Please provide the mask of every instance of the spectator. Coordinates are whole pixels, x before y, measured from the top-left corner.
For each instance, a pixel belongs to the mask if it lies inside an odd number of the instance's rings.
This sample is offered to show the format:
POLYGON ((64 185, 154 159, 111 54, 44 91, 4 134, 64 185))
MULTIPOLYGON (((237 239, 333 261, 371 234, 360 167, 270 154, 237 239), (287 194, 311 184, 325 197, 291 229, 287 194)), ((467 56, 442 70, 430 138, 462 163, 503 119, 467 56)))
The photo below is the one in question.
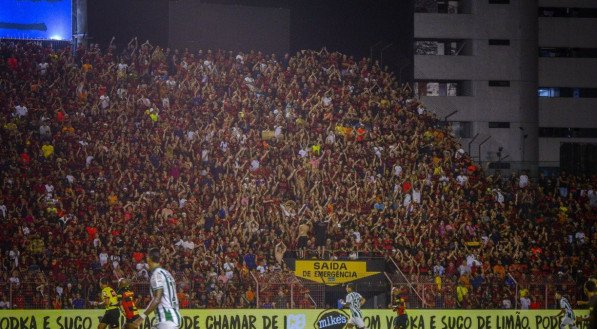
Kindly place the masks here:
POLYGON ((13 115, 14 116, 18 118, 22 118, 26 116, 28 113, 28 109, 26 106, 22 105, 18 104, 20 105, 15 106, 15 111, 13 115))
POLYGON ((47 159, 51 157, 54 153, 54 146, 47 142, 42 145, 41 150, 43 157, 47 159))
POLYGON ((2 296, 2 298, 0 300, 0 309, 10 309, 11 307, 10 302, 8 300, 7 296, 2 296))
POLYGON ((502 264, 501 260, 498 260, 496 265, 494 265, 493 269, 493 273, 499 277, 497 278, 503 279, 505 278, 506 272, 505 268, 502 264))
POLYGON ((79 293, 76 293, 74 298, 72 299, 71 304, 73 309, 83 309, 85 306, 85 302, 84 300, 79 293))
POLYGON ((283 263, 284 254, 286 253, 287 249, 286 245, 284 244, 283 240, 281 240, 276 244, 275 249, 275 255, 276 263, 280 265, 281 264, 283 263))
POLYGON ((19 273, 16 269, 12 272, 12 276, 9 279, 9 284, 15 288, 15 289, 19 289, 20 284, 19 273))
POLYGON ((62 309, 62 303, 60 295, 56 295, 52 301, 52 309, 57 309, 55 310, 62 309))
POLYGON ((248 285, 247 290, 245 293, 245 299, 247 300, 249 307, 254 308, 255 306, 255 294, 253 290, 252 291, 252 286, 248 285))
POLYGON ((532 304, 530 298, 526 296, 521 296, 520 299, 520 309, 526 310, 530 309, 530 308, 532 304))
POLYGON ((512 309, 512 303, 508 296, 509 295, 504 295, 502 302, 502 309, 512 309))
POLYGON ((457 304, 458 308, 466 308, 467 304, 466 303, 468 296, 468 288, 463 284, 461 283, 460 282, 456 288, 456 292, 457 304))
POLYGON ((188 294, 186 293, 184 288, 181 286, 180 286, 176 289, 178 290, 177 295, 177 297, 179 301, 180 308, 187 309, 185 308, 189 308, 190 302, 188 294))
MULTIPOLYGON (((283 244, 289 254, 298 249, 299 257, 341 258, 378 254, 394 261, 405 274, 433 283, 432 271, 441 278, 438 294, 447 308, 454 304, 454 288, 459 280, 486 307, 500 308, 503 294, 516 299, 504 278, 509 272, 519 284, 563 282, 573 287, 580 269, 584 276, 594 275, 595 223, 595 178, 562 174, 534 180, 517 177, 492 176, 474 163, 446 128, 405 89, 398 88, 393 76, 371 60, 356 61, 336 52, 308 50, 281 58, 256 52, 237 54, 217 50, 205 52, 163 51, 147 42, 140 46, 134 38, 120 58, 95 46, 78 48, 75 55, 68 49, 50 49, 30 42, 0 42, 0 103, 0 133, 4 147, 0 149, 0 215, 4 229, 0 233, 3 273, 39 269, 51 282, 94 284, 98 276, 147 277, 142 251, 150 245, 160 245, 180 281, 192 282, 202 305, 213 307, 238 304, 262 261, 269 264, 260 293, 277 295, 274 273, 290 274, 279 261, 283 244), (314 216, 320 220, 310 228, 306 221, 314 216), (222 271, 229 281, 217 280, 222 271), (474 282, 479 271, 484 281, 474 282)), ((26 307, 23 295, 12 300, 16 307, 26 307)), ((19 276, 22 285, 32 279, 19 276)))
POLYGON ((299 300, 298 307, 301 309, 309 309, 314 308, 313 302, 312 301, 308 293, 305 293, 300 301, 299 300))
POLYGON ((327 232, 328 228, 329 220, 324 220, 323 218, 319 218, 315 223, 314 227, 314 231, 317 249, 318 257, 322 260, 325 256, 325 252, 326 246, 325 242, 327 238, 327 232))
POLYGON ((272 309, 274 308, 274 304, 271 302, 269 298, 266 298, 264 302, 262 304, 260 308, 263 309, 272 309))
POLYGON ((288 297, 286 293, 283 289, 279 289, 277 294, 272 304, 274 308, 282 309, 286 309, 290 308, 289 298, 288 297))

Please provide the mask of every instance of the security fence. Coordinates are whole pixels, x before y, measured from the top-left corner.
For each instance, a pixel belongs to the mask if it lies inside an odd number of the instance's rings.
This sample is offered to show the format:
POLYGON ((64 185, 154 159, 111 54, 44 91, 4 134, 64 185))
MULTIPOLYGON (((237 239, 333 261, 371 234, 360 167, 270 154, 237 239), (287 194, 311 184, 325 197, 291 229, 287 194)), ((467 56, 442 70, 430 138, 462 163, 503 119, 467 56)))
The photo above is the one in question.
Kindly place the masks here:
MULTIPOLYGON (((428 275, 408 275, 398 270, 394 272, 385 272, 368 280, 359 280, 354 283, 354 289, 367 299, 364 309, 383 309, 391 306, 390 290, 395 287, 410 309, 483 309, 488 308, 519 309, 527 307, 534 308, 558 308, 554 296, 556 291, 561 291, 575 307, 578 301, 583 299, 582 285, 566 280, 555 280, 535 281, 516 279, 509 275, 503 278, 486 277, 483 282, 463 282, 461 278, 453 278, 428 275)), ((338 307, 337 301, 346 297, 345 285, 328 285, 297 277, 293 272, 278 272, 263 274, 252 271, 249 285, 253 294, 241 293, 234 294, 225 287, 221 298, 239 298, 233 305, 239 308, 312 309, 334 308, 338 307)), ((78 309, 101 308, 99 286, 91 284, 68 284, 22 282, 18 283, 0 283, 0 309, 78 309)), ((192 281, 182 281, 177 285, 181 308, 229 308, 231 304, 221 303, 208 304, 201 301, 205 285, 192 281)), ((133 282, 130 286, 135 293, 139 305, 143 306, 149 303, 149 284, 145 282, 133 282)))

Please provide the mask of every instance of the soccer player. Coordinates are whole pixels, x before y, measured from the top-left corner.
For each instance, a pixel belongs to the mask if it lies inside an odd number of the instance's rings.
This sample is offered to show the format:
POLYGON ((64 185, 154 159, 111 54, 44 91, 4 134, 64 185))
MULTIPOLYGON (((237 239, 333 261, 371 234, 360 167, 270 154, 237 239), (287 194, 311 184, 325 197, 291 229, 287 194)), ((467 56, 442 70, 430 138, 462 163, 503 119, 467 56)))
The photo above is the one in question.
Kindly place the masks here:
POLYGON ((557 317, 564 314, 564 316, 561 320, 560 324, 560 328, 563 329, 567 326, 571 329, 577 329, 575 322, 576 318, 571 306, 569 302, 560 292, 556 292, 555 297, 559 302, 561 310, 556 316, 557 317))
POLYGON ((587 329, 597 329, 597 280, 592 278, 585 283, 584 288, 585 293, 589 299, 589 301, 584 303, 589 305, 589 314, 584 317, 579 319, 579 322, 588 322, 587 329))
POLYGON ((119 289, 117 293, 119 297, 120 301, 120 305, 125 316, 126 320, 125 325, 125 329, 134 329, 135 327, 133 323, 140 317, 138 310, 135 303, 134 297, 134 292, 130 288, 128 280, 124 278, 120 278, 118 282, 118 287, 119 289))
POLYGON ((406 313, 406 300, 400 295, 404 292, 400 289, 395 286, 392 290, 392 297, 393 301, 392 308, 397 314, 393 321, 393 329, 406 329, 408 322, 408 316, 406 313))
POLYGON ((105 313, 103 317, 102 317, 98 326, 98 329, 104 329, 109 326, 111 328, 119 328, 119 323, 120 313, 119 309, 118 296, 114 290, 109 286, 108 279, 104 277, 102 277, 99 282, 102 290, 101 293, 102 301, 105 307, 105 313))
POLYGON ((350 283, 346 285, 346 289, 347 293, 346 300, 339 300, 344 309, 347 305, 349 308, 351 313, 351 317, 347 324, 347 328, 353 328, 354 325, 359 329, 364 329, 365 327, 361 311, 361 307, 367 300, 358 293, 359 292, 354 291, 353 285, 350 283))
POLYGON ((176 291, 176 284, 171 274, 160 266, 160 248, 151 248, 147 254, 147 261, 151 273, 150 284, 151 288, 150 292, 152 299, 145 311, 141 313, 139 318, 133 322, 134 327, 140 326, 146 317, 155 311, 157 319, 156 329, 175 329, 179 328, 181 321, 181 317, 179 313, 179 303, 176 291))

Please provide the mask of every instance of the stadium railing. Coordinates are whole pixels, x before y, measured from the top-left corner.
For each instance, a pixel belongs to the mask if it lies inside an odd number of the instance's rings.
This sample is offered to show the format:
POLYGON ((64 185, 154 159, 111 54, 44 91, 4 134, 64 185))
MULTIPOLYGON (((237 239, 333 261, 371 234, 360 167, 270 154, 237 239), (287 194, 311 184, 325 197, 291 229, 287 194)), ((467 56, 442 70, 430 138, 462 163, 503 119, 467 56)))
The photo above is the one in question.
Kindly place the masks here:
POLYGON ((479 163, 484 170, 486 174, 495 176, 498 175, 505 179, 509 178, 513 175, 517 175, 524 172, 532 179, 537 179, 541 173, 545 176, 553 176, 558 174, 560 170, 560 162, 545 161, 541 162, 533 161, 496 161, 481 161, 479 163))
POLYGON ((291 272, 275 272, 273 273, 251 273, 257 285, 256 294, 257 308, 269 307, 276 308, 320 308, 324 306, 324 289, 322 285, 298 278, 291 272), (277 299, 282 300, 286 300, 287 305, 281 305, 275 303, 277 299))
POLYGON ((24 39, 16 38, 0 38, 0 42, 7 43, 14 43, 25 44, 30 43, 40 45, 43 47, 50 47, 53 49, 62 49, 73 44, 71 40, 56 40, 38 39, 22 38, 24 39))
MULTIPOLYGON (((458 308, 503 308, 505 298, 509 301, 511 308, 520 308, 520 297, 527 296, 533 302, 537 302, 540 308, 553 308, 557 306, 554 298, 555 290, 562 291, 570 300, 573 305, 583 297, 582 287, 571 281, 554 279, 541 282, 534 282, 527 280, 515 279, 510 282, 491 280, 484 283, 479 288, 468 287, 468 295, 469 303, 458 304, 456 290, 458 286, 457 278, 442 277, 440 289, 433 275, 410 275, 398 271, 391 273, 387 271, 379 282, 357 283, 355 289, 368 299, 367 308, 385 308, 390 304, 389 295, 392 286, 402 289, 402 297, 406 300, 408 308, 418 309, 429 308, 449 309, 458 308)), ((346 297, 343 286, 330 286, 296 277, 292 272, 275 272, 264 274, 254 273, 256 289, 257 308, 286 308, 286 305, 272 305, 279 291, 284 292, 282 300, 286 300, 289 308, 326 308, 335 307, 335 300, 346 297)), ((73 308, 75 304, 82 308, 101 308, 97 284, 79 284, 72 286, 51 283, 41 284, 34 282, 22 282, 18 285, 0 282, 0 305, 10 304, 12 308, 32 309, 73 308), (81 297, 78 304, 73 302, 77 294, 81 297)), ((145 282, 132 282, 131 287, 138 298, 143 299, 149 295, 149 284, 145 282)), ((189 296, 194 296, 198 288, 195 284, 182 281, 178 283, 189 296)), ((190 301, 192 308, 196 301, 190 301)))
POLYGON ((540 308, 552 308, 556 306, 554 295, 557 289, 569 298, 572 304, 576 305, 577 300, 582 299, 582 293, 575 282, 571 281, 549 282, 534 282, 510 280, 491 280, 483 283, 475 289, 472 285, 467 285, 467 295, 468 303, 460 304, 457 300, 458 296, 457 289, 460 283, 454 278, 442 277, 439 284, 433 275, 423 275, 410 279, 398 273, 388 274, 393 286, 398 288, 402 291, 401 296, 406 300, 408 308, 437 308, 446 309, 471 307, 476 308, 507 308, 503 300, 508 300, 509 308, 521 308, 520 298, 527 297, 533 302, 537 302, 540 308))

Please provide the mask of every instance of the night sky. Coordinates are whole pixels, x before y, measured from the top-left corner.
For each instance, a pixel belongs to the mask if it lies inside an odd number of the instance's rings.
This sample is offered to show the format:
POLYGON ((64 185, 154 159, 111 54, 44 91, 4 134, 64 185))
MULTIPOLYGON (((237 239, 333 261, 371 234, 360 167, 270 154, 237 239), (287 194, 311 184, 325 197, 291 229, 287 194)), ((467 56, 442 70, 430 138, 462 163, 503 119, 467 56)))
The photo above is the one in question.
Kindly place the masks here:
MULTIPOLYGON (((371 46, 381 41, 374 52, 374 58, 379 60, 379 49, 388 44, 394 44, 384 52, 384 63, 396 71, 403 66, 403 76, 412 76, 414 9, 413 0, 333 0, 201 0, 205 3, 251 6, 278 7, 290 9, 290 50, 311 49, 319 49, 323 46, 327 46, 328 50, 336 50, 358 57, 369 56, 371 46)), ((112 36, 116 36, 119 46, 137 35, 141 43, 148 39, 154 44, 168 45, 169 25, 169 0, 103 0, 101 1, 88 1, 88 33, 93 38, 90 42, 106 45, 112 36)))

